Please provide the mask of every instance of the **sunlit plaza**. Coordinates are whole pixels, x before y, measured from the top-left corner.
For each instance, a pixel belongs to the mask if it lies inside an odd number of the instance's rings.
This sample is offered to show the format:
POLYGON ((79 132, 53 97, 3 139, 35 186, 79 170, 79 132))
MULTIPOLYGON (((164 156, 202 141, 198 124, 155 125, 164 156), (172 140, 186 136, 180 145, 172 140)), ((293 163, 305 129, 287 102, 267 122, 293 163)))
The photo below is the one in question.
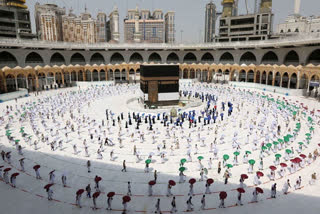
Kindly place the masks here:
POLYGON ((281 5, 270 0, 252 1, 223 0, 205 2, 201 8, 202 13, 206 12, 203 40, 192 43, 182 37, 182 30, 178 27, 180 11, 165 6, 168 2, 156 4, 163 9, 142 10, 152 6, 142 1, 128 4, 132 9, 125 8, 126 0, 109 9, 108 15, 100 11, 92 17, 89 11, 100 5, 94 1, 94 6, 87 4, 88 8, 66 12, 62 2, 53 4, 6 0, 0 2, 0 214, 27 213, 186 213, 306 213, 315 214, 319 212, 320 185, 319 181, 320 117, 319 89, 320 79, 320 38, 316 16, 311 20, 300 15, 300 7, 308 7, 298 0, 287 2, 294 6, 294 13, 272 30, 273 18, 281 5), (26 25, 9 33, 11 26, 4 21, 12 15, 26 25), (27 30, 31 15, 35 17, 36 33, 27 30), (44 23, 49 19, 63 21, 54 27, 44 23), (71 31, 77 21, 80 34, 72 36, 71 31), (257 25, 261 26, 251 35, 247 29, 257 25), (308 32, 301 32, 304 24, 315 30, 308 32), (62 31, 54 31, 60 26, 62 31))

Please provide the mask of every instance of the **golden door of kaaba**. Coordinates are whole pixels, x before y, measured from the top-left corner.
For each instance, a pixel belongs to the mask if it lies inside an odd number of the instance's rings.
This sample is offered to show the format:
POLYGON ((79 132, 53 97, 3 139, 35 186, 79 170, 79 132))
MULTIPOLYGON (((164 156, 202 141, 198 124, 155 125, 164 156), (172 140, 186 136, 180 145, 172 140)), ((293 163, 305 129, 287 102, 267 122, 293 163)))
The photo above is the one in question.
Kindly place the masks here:
POLYGON ((157 103, 158 101, 158 81, 148 81, 148 99, 150 103, 157 103))

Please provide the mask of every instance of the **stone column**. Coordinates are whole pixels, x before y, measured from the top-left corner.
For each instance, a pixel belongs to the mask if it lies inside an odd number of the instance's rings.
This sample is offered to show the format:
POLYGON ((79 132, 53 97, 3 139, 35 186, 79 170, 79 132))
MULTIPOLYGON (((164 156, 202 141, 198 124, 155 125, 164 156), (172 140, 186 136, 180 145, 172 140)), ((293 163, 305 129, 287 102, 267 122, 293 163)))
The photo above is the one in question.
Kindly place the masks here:
POLYGON ((272 73, 272 86, 276 85, 275 84, 275 76, 273 71, 272 73))
POLYGON ((93 82, 93 72, 91 70, 90 73, 91 82, 93 82))
POLYGON ((268 76, 269 76, 267 72, 266 75, 266 83, 265 81, 266 85, 268 85, 268 76))
POLYGON ((71 77, 71 72, 69 72, 69 82, 72 83, 72 77, 71 79, 72 75, 71 77))

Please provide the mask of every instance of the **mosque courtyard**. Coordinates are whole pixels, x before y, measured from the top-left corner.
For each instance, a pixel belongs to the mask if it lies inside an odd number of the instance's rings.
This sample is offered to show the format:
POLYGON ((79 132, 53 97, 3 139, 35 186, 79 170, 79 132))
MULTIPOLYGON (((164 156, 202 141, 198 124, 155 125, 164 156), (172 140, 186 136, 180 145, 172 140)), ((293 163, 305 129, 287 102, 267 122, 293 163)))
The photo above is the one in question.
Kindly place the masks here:
POLYGON ((172 209, 172 201, 175 196, 176 213, 303 213, 314 214, 319 212, 320 185, 318 180, 320 159, 318 151, 320 147, 319 122, 320 104, 314 99, 295 96, 290 96, 258 90, 207 83, 180 83, 180 99, 189 101, 191 105, 175 106, 177 116, 171 117, 172 107, 148 110, 136 100, 140 93, 139 84, 102 84, 46 91, 0 104, 0 151, 4 155, 0 160, 0 200, 1 214, 24 213, 154 213, 157 209, 157 202, 162 213, 171 213, 172 209), (86 187, 90 184, 92 198, 87 197, 86 187), (90 172, 88 172, 88 161, 90 161, 90 172), (106 210, 109 204, 113 210, 106 210), (276 182, 276 189, 271 190, 276 182), (224 197, 224 205, 220 202, 224 197))

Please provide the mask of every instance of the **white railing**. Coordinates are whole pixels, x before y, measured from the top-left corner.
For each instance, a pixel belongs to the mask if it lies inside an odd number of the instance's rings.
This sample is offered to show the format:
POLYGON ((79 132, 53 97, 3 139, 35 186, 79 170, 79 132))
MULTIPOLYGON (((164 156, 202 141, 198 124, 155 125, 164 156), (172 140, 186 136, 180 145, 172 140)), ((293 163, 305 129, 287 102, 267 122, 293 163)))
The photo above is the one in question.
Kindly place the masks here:
POLYGON ((102 43, 86 44, 82 43, 60 42, 53 42, 34 40, 12 39, 0 39, 0 46, 27 47, 52 48, 75 49, 85 49, 89 50, 92 49, 133 49, 222 49, 227 48, 236 49, 245 47, 247 48, 272 47, 276 47, 296 45, 315 44, 320 44, 320 33, 313 33, 311 34, 301 34, 294 36, 286 37, 277 39, 273 39, 258 41, 229 42, 217 43, 176 43, 172 44, 164 43, 118 43, 117 44, 111 43, 102 43))

